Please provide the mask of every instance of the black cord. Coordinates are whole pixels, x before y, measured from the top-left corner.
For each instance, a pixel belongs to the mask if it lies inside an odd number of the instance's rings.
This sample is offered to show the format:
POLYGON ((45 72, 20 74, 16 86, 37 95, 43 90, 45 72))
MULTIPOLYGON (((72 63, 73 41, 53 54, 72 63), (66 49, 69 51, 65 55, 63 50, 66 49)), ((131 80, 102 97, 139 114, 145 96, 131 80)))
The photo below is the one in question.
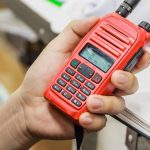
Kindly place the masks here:
POLYGON ((84 129, 80 126, 75 124, 74 126, 75 130, 75 134, 76 140, 77 150, 80 150, 82 143, 84 135, 84 129))

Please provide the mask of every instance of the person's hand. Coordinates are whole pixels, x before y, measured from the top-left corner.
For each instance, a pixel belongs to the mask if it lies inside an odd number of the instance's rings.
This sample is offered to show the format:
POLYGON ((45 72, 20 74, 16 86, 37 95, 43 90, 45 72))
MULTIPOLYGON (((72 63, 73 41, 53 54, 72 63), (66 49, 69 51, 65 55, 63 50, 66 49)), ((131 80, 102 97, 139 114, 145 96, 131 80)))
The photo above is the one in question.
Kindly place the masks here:
MULTIPOLYGON (((38 58, 30 68, 27 73, 25 79, 23 83, 19 89, 20 95, 20 102, 22 106, 24 111, 24 115, 25 125, 28 132, 32 137, 40 138, 57 139, 70 139, 74 137, 74 129, 73 122, 69 119, 65 115, 54 108, 43 96, 46 89, 49 83, 59 70, 64 65, 71 55, 74 49, 80 41, 91 28, 96 24, 99 19, 96 16, 87 20, 78 21, 74 21, 67 26, 62 33, 51 42, 44 50, 38 58)), ((120 96, 135 93, 138 87, 138 83, 136 77, 132 74, 127 72, 121 71, 116 71, 112 77, 112 82, 118 90, 114 95, 108 96, 93 95, 88 98, 87 104, 89 112, 83 113, 81 116, 79 121, 81 126, 83 126, 87 132, 96 131, 100 130, 104 127, 106 123, 106 119, 105 114, 111 114, 111 115, 119 113, 124 110, 125 106, 124 99, 120 96)), ((134 71, 139 71, 143 69, 149 65, 150 54, 146 51, 141 60, 137 65, 134 71)))

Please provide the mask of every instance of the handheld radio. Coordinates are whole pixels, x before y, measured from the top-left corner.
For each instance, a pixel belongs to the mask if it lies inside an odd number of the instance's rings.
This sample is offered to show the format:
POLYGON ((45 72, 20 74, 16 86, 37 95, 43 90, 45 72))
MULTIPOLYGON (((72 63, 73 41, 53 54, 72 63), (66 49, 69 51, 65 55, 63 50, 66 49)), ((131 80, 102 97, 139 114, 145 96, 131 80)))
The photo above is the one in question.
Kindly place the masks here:
POLYGON ((99 21, 96 25, 81 41, 75 49, 72 56, 68 62, 60 71, 57 75, 51 82, 48 87, 45 93, 45 97, 55 106, 61 110, 61 111, 70 116, 73 120, 78 121, 81 114, 87 111, 86 102, 87 98, 92 94, 97 94, 106 95, 110 94, 114 91, 115 87, 110 83, 112 74, 116 70, 120 70, 131 71, 135 66, 144 53, 143 47, 146 43, 150 42, 150 25, 146 22, 142 21, 139 26, 134 24, 126 18, 133 10, 140 0, 125 0, 120 6, 117 11, 102 18, 99 21))

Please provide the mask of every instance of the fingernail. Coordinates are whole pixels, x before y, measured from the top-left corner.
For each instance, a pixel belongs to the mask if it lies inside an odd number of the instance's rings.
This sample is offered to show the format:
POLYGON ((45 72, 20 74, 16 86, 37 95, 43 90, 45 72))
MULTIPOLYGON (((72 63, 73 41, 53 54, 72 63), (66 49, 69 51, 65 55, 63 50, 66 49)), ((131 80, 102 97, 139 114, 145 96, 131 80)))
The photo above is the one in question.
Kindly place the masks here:
POLYGON ((101 99, 99 98, 92 98, 91 103, 91 107, 94 109, 100 109, 102 107, 103 103, 101 99))
POLYGON ((84 118, 84 123, 87 124, 91 124, 93 121, 91 117, 88 116, 90 115, 86 115, 84 118))
POLYGON ((116 77, 118 82, 121 84, 124 83, 128 82, 128 77, 124 74, 122 73, 118 73, 116 77))

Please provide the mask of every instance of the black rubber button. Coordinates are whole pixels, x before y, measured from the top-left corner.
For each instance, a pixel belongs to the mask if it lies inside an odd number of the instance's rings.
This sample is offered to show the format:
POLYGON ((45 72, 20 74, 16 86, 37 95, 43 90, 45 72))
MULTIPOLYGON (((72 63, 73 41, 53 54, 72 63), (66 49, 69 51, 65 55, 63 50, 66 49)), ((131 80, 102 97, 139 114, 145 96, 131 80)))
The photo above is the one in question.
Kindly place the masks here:
POLYGON ((82 64, 77 68, 79 69, 77 69, 79 73, 80 73, 84 76, 89 79, 93 76, 94 72, 94 70, 87 66, 88 65, 82 64))
POLYGON ((81 75, 77 74, 75 77, 77 80, 83 83, 85 80, 81 75))
POLYGON ((71 94, 67 93, 69 92, 64 91, 63 90, 62 95, 69 100, 72 98, 71 94))
POLYGON ((75 74, 75 71, 73 70, 69 67, 67 69, 66 67, 66 72, 72 76, 76 75, 75 74))
POLYGON ((52 87, 55 91, 60 92, 62 91, 62 88, 60 87, 56 84, 55 83, 52 87))
POLYGON ((82 86, 81 91, 88 96, 91 94, 91 91, 84 87, 83 88, 82 86))
POLYGON ((102 79, 102 77, 97 73, 93 76, 92 81, 98 84, 98 82, 99 84, 102 79))
POLYGON ((79 107, 83 104, 81 102, 74 98, 70 101, 78 107, 79 107))
POLYGON ((67 86, 67 88, 66 89, 73 94, 77 93, 76 92, 76 90, 72 87, 71 86, 67 86))
POLYGON ((86 95, 85 97, 83 94, 80 93, 77 93, 76 96, 78 98, 83 101, 87 100, 86 99, 86 95))
POLYGON ((66 80, 66 81, 70 81, 71 77, 65 73, 63 73, 62 76, 62 78, 66 80))
POLYGON ((71 83, 74 87, 79 88, 80 88, 81 84, 76 81, 77 80, 72 80, 71 83))
POLYGON ((70 65, 74 68, 76 69, 80 63, 80 61, 76 59, 73 59, 70 65))
POLYGON ((85 83, 86 86, 92 90, 94 90, 95 89, 95 85, 92 83, 88 81, 85 83))
POLYGON ((59 79, 58 78, 57 83, 63 87, 65 87, 67 83, 61 79, 59 79))

